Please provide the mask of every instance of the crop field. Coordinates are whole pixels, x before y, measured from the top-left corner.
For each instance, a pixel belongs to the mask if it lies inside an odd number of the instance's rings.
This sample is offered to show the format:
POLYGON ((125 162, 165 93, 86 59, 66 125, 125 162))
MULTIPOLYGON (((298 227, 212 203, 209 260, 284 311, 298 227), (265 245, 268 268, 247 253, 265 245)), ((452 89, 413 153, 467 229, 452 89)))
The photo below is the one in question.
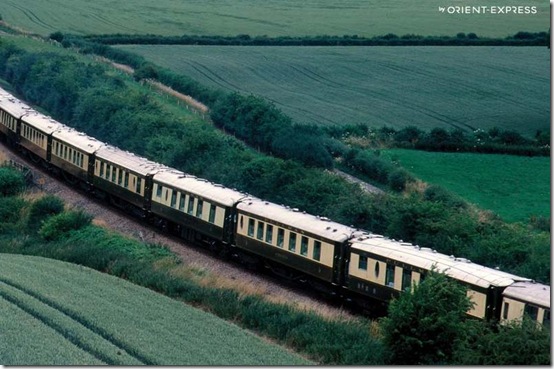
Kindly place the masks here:
POLYGON ((483 6, 514 5, 536 6, 536 14, 450 14, 439 11, 439 7, 460 5, 459 1, 447 2, 439 0, 412 1, 344 0, 339 3, 329 0, 310 0, 301 2, 294 0, 232 0, 189 0, 185 1, 165 0, 152 1, 146 0, 121 1, 99 0, 94 1, 80 0, 2 0, 0 4, 0 13, 7 22, 39 34, 46 35, 56 31, 84 34, 117 33, 175 35, 189 34, 230 35, 242 34, 275 36, 330 35, 357 34, 361 36, 372 36, 393 33, 400 35, 412 33, 426 35, 455 35, 459 32, 474 32, 480 36, 505 37, 520 31, 542 32, 549 29, 549 5, 546 1, 528 0, 524 3, 514 0, 505 0, 500 3, 490 0, 464 0, 463 5, 483 6))
POLYGON ((126 45, 119 48, 137 53, 159 65, 190 76, 205 85, 264 96, 298 122, 326 125, 365 123, 375 127, 386 125, 397 128, 414 125, 426 130, 434 127, 470 129, 497 127, 515 130, 528 135, 534 135, 538 129, 548 130, 550 118, 550 81, 549 77, 550 55, 548 48, 530 47, 279 47, 225 47, 142 45, 126 45))
POLYGON ((499 215, 506 221, 528 221, 531 215, 550 217, 550 158, 466 153, 441 153, 396 149, 394 150, 383 150, 382 154, 398 162, 417 177, 431 184, 438 184, 482 208, 491 210, 499 215))
POLYGON ((120 279, 99 273, 86 267, 32 256, 0 254, 0 334, 0 362, 5 365, 174 365, 305 365, 311 363, 277 346, 271 345, 246 331, 206 313, 120 279))

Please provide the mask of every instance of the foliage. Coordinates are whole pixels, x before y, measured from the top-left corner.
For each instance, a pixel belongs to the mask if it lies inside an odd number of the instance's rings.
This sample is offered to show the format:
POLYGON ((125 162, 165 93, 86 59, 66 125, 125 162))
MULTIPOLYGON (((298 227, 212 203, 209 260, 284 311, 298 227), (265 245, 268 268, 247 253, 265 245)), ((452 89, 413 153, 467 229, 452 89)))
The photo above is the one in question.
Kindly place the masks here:
POLYGON ((53 195, 47 195, 32 203, 30 207, 29 213, 28 224, 31 229, 36 229, 40 228, 42 222, 48 218, 59 213, 63 212, 64 208, 64 204, 62 200, 58 197, 53 195))
POLYGON ((142 44, 153 45, 183 45, 258 46, 546 46, 548 41, 546 32, 518 32, 517 34, 504 38, 497 38, 479 37, 473 32, 471 37, 467 37, 463 32, 453 36, 427 36, 407 34, 400 37, 392 33, 370 37, 362 37, 354 35, 333 36, 329 35, 307 36, 284 36, 278 37, 239 35, 233 36, 211 35, 189 35, 175 36, 124 34, 94 34, 85 36, 87 40, 108 45, 118 45, 127 44, 138 45, 142 44))
POLYGON ((25 182, 23 177, 21 173, 14 169, 6 167, 0 167, 0 196, 13 196, 19 193, 24 190, 25 186, 25 182))
POLYGON ((71 230, 77 230, 86 226, 91 223, 92 216, 81 210, 75 211, 68 211, 53 216, 46 220, 40 228, 39 233, 45 240, 55 240, 64 237, 65 233, 71 230))
POLYGON ((0 224, 13 223, 17 223, 21 218, 21 214, 23 209, 27 202, 21 198, 13 196, 8 197, 0 197, 0 224))
POLYGON ((466 312, 472 304, 466 294, 466 289, 442 274, 431 272, 422 282, 414 286, 412 293, 404 293, 396 300, 391 301, 389 305, 388 316, 381 321, 384 343, 390 352, 389 363, 395 365, 442 365, 450 363, 457 348, 464 339, 465 332, 463 323, 466 312))
POLYGON ((478 322, 466 322, 468 338, 464 346, 456 354, 454 365, 493 365, 497 366, 518 365, 524 366, 528 365, 539 366, 551 364, 551 332, 549 326, 538 326, 536 322, 525 316, 522 322, 515 321, 504 325, 488 325, 478 322))

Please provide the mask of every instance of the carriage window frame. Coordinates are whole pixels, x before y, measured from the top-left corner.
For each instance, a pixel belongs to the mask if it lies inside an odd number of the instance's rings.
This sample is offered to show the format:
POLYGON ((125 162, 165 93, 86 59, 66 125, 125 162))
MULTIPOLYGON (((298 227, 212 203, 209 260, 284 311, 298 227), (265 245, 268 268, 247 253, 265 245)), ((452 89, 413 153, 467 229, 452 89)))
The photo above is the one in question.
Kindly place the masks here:
POLYGON ((297 234, 293 232, 290 232, 289 237, 289 241, 288 250, 292 252, 296 252, 297 234))
POLYGON ((283 248, 284 242, 284 238, 285 232, 283 228, 278 227, 277 236, 277 245, 278 247, 283 248))
POLYGON ((367 255, 361 255, 360 253, 358 261, 358 269, 361 270, 367 270, 368 264, 368 259, 367 255))
POLYGON ((317 261, 320 261, 321 255, 321 248, 322 244, 321 241, 315 240, 314 241, 314 246, 312 254, 313 259, 317 261))

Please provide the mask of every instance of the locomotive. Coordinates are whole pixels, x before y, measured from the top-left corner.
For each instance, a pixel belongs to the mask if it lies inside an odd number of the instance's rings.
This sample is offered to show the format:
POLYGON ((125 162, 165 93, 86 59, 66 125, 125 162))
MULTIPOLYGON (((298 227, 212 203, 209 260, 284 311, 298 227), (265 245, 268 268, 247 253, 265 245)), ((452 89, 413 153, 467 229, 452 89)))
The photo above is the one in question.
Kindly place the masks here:
POLYGON ((316 291, 363 306, 373 306, 376 301, 386 303, 423 280, 432 269, 440 272, 466 286, 468 295, 474 304, 467 314, 473 318, 504 322, 521 319, 525 313, 541 324, 550 325, 550 286, 495 269, 475 264, 469 260, 439 253, 431 249, 392 239, 348 226, 283 205, 279 205, 180 171, 101 142, 36 111, 4 90, 0 88, 0 137, 49 170, 64 176, 67 181, 136 215, 174 232, 184 239, 200 243, 221 254, 232 255, 251 268, 263 266, 283 279, 300 281, 316 291))

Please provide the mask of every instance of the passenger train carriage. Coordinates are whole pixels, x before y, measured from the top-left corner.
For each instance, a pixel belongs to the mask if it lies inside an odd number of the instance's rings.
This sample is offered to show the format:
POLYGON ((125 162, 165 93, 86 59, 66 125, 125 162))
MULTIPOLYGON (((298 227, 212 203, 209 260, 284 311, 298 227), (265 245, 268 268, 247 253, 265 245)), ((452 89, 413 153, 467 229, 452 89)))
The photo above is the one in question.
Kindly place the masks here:
POLYGON ((176 170, 106 144, 62 124, 34 110, 0 88, 0 137, 53 172, 61 172, 70 183, 76 184, 101 198, 108 198, 119 207, 131 210, 145 219, 174 231, 184 238, 206 243, 215 250, 236 256, 244 263, 250 265, 264 265, 282 277, 309 282, 308 286, 349 301, 353 300, 364 306, 369 301, 390 301, 422 281, 430 270, 435 269, 467 286, 468 295, 475 304, 467 315, 477 318, 505 322, 520 319, 525 313, 542 324, 550 324, 550 287, 521 277, 472 263, 468 260, 438 253, 433 250, 362 231, 281 205, 274 204, 176 170))
MULTIPOLYGON (((93 171, 95 160, 94 153, 105 144, 76 130, 66 126, 62 126, 62 128, 52 133, 52 142, 49 163, 56 168, 61 170, 70 182, 79 181, 87 186, 91 186, 93 182, 93 171)), ((31 124, 23 118, 24 123, 31 124)))
POLYGON ((214 247, 218 247, 222 244, 227 245, 233 244, 235 207, 237 203, 248 195, 240 192, 176 170, 172 169, 158 172, 153 179, 153 188, 151 200, 152 204, 151 209, 152 213, 176 225, 181 236, 191 240, 201 240, 209 243, 214 247))
POLYGON ((269 260, 271 265, 276 268, 275 263, 286 265, 294 270, 301 271, 305 274, 335 285, 340 285, 344 276, 343 261, 346 257, 345 253, 348 248, 344 246, 356 231, 356 229, 333 222, 326 218, 310 215, 287 207, 256 199, 250 199, 237 204, 237 210, 238 222, 236 234, 236 246, 269 260))
POLYGON ((397 297, 402 291, 412 288, 414 283, 419 283, 430 270, 434 269, 438 272, 444 273, 466 287, 468 296, 474 304, 468 315, 482 319, 493 319, 500 320, 500 315, 503 297, 502 293, 506 288, 518 282, 530 283, 531 280, 473 263, 469 260, 445 255, 428 248, 423 248, 407 243, 394 241, 379 235, 368 235, 352 241, 349 265, 348 288, 361 294, 382 300, 388 300, 392 296, 397 297))
POLYGON ((161 164, 157 163, 110 145, 104 145, 95 151, 94 175, 93 184, 97 196, 102 198, 110 196, 114 202, 121 207, 132 206, 141 217, 145 217, 150 208, 150 202, 154 175, 167 167, 161 164))

